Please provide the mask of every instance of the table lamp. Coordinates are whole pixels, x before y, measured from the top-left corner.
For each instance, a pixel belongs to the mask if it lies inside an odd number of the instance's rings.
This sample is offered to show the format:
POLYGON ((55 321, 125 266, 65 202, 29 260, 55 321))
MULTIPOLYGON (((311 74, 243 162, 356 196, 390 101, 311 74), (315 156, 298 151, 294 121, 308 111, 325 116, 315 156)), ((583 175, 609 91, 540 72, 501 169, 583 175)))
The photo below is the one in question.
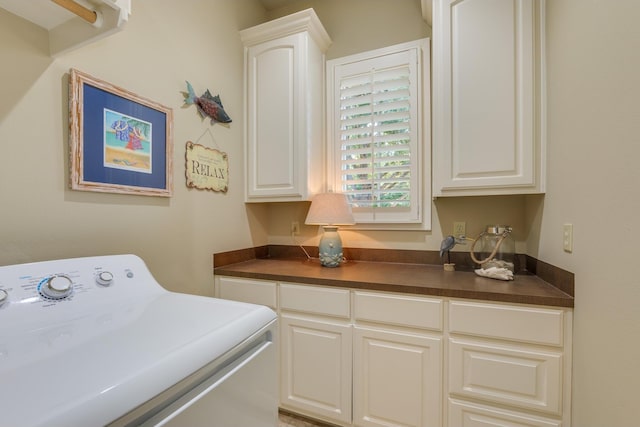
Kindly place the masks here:
POLYGON ((351 209, 344 194, 331 192, 318 194, 313 197, 305 223, 311 225, 323 225, 324 232, 319 243, 319 257, 322 266, 329 267, 338 267, 343 259, 343 253, 342 242, 338 232, 338 225, 351 225, 355 224, 351 209))

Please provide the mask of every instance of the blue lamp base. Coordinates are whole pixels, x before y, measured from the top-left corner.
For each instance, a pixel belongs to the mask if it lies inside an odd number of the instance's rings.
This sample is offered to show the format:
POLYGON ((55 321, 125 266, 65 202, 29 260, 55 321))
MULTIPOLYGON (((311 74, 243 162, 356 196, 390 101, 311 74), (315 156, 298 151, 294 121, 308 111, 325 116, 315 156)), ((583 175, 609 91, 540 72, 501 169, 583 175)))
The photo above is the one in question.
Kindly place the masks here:
POLYGON ((333 226, 323 226, 324 232, 319 243, 319 256, 321 265, 325 267, 338 267, 343 260, 343 251, 341 239, 337 231, 339 227, 333 226))

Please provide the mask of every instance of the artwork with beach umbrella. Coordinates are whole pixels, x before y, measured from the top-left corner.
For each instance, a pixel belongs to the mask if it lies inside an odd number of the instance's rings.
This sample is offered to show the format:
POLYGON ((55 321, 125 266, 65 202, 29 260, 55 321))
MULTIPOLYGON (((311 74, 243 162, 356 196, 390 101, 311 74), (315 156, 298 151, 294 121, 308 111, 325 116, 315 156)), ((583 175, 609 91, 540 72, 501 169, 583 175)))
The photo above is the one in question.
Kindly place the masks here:
POLYGON ((152 173, 152 123, 111 110, 104 108, 104 167, 147 173, 152 173))

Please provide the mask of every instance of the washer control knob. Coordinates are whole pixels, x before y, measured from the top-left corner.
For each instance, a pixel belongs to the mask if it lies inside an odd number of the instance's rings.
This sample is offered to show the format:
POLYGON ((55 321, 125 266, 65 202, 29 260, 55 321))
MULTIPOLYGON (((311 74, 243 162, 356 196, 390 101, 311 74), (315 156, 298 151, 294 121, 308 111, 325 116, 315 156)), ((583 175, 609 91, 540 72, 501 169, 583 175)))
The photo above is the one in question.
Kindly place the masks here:
POLYGON ((112 273, 108 271, 101 271, 96 277, 96 282, 100 285, 104 286, 108 286, 112 284, 114 279, 114 277, 112 273))
POLYGON ((8 296, 9 296, 7 291, 3 289, 0 289, 0 306, 1 306, 8 300, 8 296))
POLYGON ((63 299, 67 297, 71 294, 73 290, 72 281, 68 276, 62 275, 54 275, 43 281, 40 287, 40 292, 44 297, 52 299, 63 299))

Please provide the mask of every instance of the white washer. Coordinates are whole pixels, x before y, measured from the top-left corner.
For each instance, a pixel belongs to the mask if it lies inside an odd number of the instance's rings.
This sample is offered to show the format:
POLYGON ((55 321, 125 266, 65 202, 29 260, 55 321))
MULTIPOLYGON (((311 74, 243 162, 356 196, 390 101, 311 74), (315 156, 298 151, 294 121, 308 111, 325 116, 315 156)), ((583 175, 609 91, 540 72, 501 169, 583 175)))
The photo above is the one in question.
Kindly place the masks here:
POLYGON ((59 260, 0 267, 0 426, 22 427, 37 426, 167 426, 264 427, 277 425, 277 405, 276 314, 266 307, 167 291, 157 283, 142 260, 133 254, 59 260))

